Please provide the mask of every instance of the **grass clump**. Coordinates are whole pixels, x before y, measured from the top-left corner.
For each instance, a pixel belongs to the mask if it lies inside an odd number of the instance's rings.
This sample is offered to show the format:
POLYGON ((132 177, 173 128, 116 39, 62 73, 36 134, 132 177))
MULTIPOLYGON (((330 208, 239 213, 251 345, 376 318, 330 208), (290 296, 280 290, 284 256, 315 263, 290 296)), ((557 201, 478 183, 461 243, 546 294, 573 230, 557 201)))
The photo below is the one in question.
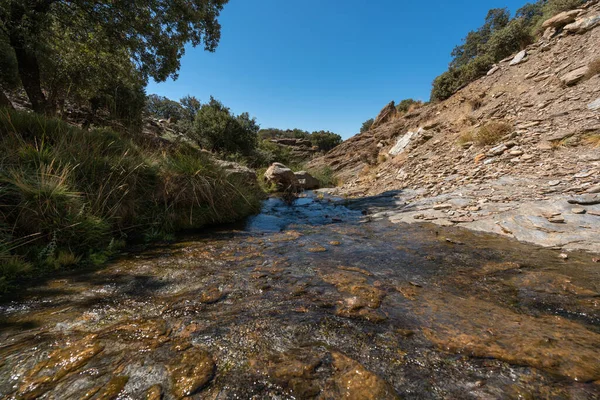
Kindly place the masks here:
POLYGON ((0 158, 0 292, 6 291, 12 283, 23 278, 36 277, 49 272, 78 265, 102 264, 128 240, 165 238, 181 229, 196 228, 212 223, 229 222, 257 211, 261 194, 257 186, 225 172, 214 164, 207 155, 183 144, 161 152, 138 146, 131 140, 108 129, 82 130, 55 119, 50 119, 34 114, 0 110, 0 145, 5 150, 0 158))
POLYGON ((600 75, 600 58, 596 58, 588 64, 588 71, 586 75, 586 79, 590 79, 597 75, 600 75))
POLYGON ((474 140, 477 144, 481 146, 492 145, 497 143, 505 136, 513 132, 513 126, 509 123, 497 121, 493 121, 486 124, 478 129, 474 136, 474 140))
POLYGON ((584 141, 589 145, 595 148, 600 148, 600 133, 594 133, 585 137, 584 141))
POLYGON ((328 166, 321 167, 308 169, 307 173, 308 172, 319 181, 320 188, 330 188, 338 186, 339 183, 337 177, 335 177, 334 171, 328 166))
POLYGON ((474 143, 480 146, 487 146, 496 144, 505 136, 513 132, 513 126, 507 122, 499 121, 491 121, 476 130, 471 130, 463 132, 459 137, 457 143, 462 146, 468 143, 474 143))

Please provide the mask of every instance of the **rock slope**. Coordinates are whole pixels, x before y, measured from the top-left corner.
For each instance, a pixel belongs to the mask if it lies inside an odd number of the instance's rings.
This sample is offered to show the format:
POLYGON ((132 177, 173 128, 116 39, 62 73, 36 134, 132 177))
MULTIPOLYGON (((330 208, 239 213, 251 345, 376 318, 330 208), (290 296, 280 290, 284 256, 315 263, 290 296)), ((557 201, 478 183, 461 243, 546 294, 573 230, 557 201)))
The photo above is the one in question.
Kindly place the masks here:
POLYGON ((541 39, 514 56, 499 62, 487 75, 465 87, 446 101, 427 105, 351 138, 324 156, 313 161, 312 166, 329 165, 344 184, 336 191, 352 197, 362 197, 360 203, 371 208, 375 216, 386 216, 395 221, 412 222, 425 220, 440 224, 457 224, 468 228, 494 232, 521 240, 568 250, 577 248, 600 253, 600 169, 600 2, 587 2, 586 7, 547 24, 548 29, 541 39), (511 129, 492 144, 481 145, 468 139, 483 126, 495 121, 509 125, 511 129))

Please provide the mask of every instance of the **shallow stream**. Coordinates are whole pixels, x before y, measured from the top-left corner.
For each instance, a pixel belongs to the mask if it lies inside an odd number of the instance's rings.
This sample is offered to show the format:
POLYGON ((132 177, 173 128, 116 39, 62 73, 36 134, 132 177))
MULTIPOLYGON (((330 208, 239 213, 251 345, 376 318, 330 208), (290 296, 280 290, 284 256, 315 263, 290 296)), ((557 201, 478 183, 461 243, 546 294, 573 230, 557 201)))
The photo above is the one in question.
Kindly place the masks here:
POLYGON ((124 255, 102 270, 69 273, 37 284, 0 307, 0 398, 34 399, 170 399, 188 396, 197 399, 380 399, 600 398, 600 265, 587 253, 572 253, 564 260, 557 251, 539 248, 493 236, 428 225, 395 225, 370 218, 337 202, 308 195, 290 206, 275 197, 266 201, 262 213, 243 224, 181 238, 175 243, 124 255))

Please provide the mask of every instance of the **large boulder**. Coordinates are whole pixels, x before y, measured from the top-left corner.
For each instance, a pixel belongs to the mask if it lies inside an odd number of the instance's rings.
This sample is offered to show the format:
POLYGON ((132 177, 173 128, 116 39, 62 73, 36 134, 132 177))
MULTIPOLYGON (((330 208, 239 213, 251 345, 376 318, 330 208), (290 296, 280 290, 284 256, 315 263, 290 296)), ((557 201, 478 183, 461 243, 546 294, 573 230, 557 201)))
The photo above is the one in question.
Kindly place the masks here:
POLYGON ((370 129, 373 129, 392 120, 398 113, 394 101, 389 102, 380 112, 373 123, 370 129))
POLYGON ((553 28, 561 28, 568 24, 569 24, 575 21, 577 16, 579 16, 582 12, 582 10, 577 9, 573 10, 562 12, 547 20, 542 24, 542 29, 553 28))
POLYGON ((267 183, 274 185, 280 190, 284 190, 298 187, 299 183, 297 178, 293 171, 284 165, 280 163, 273 163, 267 170, 264 175, 264 178, 267 183))
POLYGON ((600 14, 596 14, 585 18, 579 19, 573 23, 569 24, 564 27, 564 31, 572 33, 582 34, 600 25, 600 14))
POLYGON ((307 190, 318 189, 320 185, 319 181, 309 173, 305 171, 300 171, 294 173, 296 177, 301 188, 307 190))

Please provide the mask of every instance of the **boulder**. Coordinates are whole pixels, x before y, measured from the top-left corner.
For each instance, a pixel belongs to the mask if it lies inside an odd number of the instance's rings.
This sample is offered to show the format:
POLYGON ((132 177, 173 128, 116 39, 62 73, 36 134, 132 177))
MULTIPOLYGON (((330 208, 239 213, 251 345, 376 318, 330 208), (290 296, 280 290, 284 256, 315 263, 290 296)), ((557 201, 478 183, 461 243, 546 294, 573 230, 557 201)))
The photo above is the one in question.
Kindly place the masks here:
POLYGON ((267 170, 264 175, 264 178, 267 183, 274 185, 283 190, 297 187, 299 183, 297 178, 293 171, 284 165, 280 163, 273 163, 267 170))
POLYGON ((600 14, 596 14, 588 17, 580 19, 572 23, 565 26, 563 30, 569 33, 574 33, 581 34, 586 32, 594 28, 600 24, 600 14))
POLYGON ((303 189, 307 190, 318 189, 320 185, 319 181, 309 173, 305 171, 300 171, 294 173, 298 181, 299 186, 303 189))
POLYGON ((512 66, 520 64, 526 61, 527 59, 527 51, 525 50, 523 50, 517 54, 512 60, 509 65, 512 66))
POLYGON ((562 76, 560 79, 565 85, 570 86, 571 86, 577 83, 581 80, 587 75, 589 68, 585 66, 576 69, 562 76))
POLYGON ((582 10, 577 9, 573 10, 562 12, 547 20, 542 24, 542 29, 553 28, 561 28, 570 23, 575 22, 577 16, 581 14, 582 10))
POLYGON ((392 120, 397 114, 398 112, 395 105, 394 101, 389 103, 382 109, 373 123, 370 129, 373 129, 392 120))
POLYGON ((215 160, 215 164, 222 168, 228 176, 232 176, 237 177, 241 180, 245 182, 256 183, 257 179, 256 171, 240 164, 233 162, 221 160, 215 160))

